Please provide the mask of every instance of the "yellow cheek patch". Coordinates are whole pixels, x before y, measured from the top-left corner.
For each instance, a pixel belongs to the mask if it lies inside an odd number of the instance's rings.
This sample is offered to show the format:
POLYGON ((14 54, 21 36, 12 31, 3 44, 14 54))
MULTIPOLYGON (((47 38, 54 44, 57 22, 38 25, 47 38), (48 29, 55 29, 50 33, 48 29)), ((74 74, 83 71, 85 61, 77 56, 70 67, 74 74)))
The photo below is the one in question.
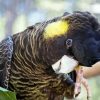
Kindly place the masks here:
POLYGON ((63 35, 68 31, 69 25, 67 22, 68 21, 59 21, 55 22, 48 24, 46 28, 45 29, 43 35, 44 33, 44 37, 45 39, 54 38, 54 37, 63 35))

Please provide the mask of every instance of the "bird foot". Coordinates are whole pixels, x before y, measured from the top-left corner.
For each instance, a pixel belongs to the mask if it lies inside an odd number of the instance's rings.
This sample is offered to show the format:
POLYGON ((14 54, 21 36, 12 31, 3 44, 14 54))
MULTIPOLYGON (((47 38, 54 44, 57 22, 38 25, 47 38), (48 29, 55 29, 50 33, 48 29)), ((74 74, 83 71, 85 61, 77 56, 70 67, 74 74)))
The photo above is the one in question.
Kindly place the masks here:
POLYGON ((83 67, 79 66, 75 69, 76 71, 76 75, 77 73, 76 80, 74 93, 75 97, 77 97, 75 96, 81 92, 81 85, 82 83, 85 88, 87 92, 87 100, 90 100, 91 96, 90 93, 91 95, 90 90, 90 89, 86 79, 83 77, 83 67))

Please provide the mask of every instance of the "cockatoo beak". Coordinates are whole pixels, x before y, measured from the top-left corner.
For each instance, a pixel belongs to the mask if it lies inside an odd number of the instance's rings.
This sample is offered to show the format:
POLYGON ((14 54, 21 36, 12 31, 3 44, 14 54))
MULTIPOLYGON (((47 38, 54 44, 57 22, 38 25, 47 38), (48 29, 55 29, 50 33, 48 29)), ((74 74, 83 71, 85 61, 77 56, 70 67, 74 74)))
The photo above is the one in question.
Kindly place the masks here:
POLYGON ((76 68, 74 67, 78 66, 78 61, 77 61, 71 57, 66 55, 65 54, 62 58, 52 65, 53 70, 57 73, 57 74, 62 73, 66 74, 71 72, 76 68))

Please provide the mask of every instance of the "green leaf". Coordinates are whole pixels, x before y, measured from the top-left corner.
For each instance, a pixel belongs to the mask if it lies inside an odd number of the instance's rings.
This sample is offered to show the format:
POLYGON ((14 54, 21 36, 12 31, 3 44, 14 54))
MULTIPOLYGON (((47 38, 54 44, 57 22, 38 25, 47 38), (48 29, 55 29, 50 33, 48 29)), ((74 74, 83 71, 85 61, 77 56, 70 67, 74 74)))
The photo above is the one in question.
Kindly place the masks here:
POLYGON ((1 87, 0 88, 0 100, 16 100, 16 94, 14 92, 10 91, 7 90, 1 87))

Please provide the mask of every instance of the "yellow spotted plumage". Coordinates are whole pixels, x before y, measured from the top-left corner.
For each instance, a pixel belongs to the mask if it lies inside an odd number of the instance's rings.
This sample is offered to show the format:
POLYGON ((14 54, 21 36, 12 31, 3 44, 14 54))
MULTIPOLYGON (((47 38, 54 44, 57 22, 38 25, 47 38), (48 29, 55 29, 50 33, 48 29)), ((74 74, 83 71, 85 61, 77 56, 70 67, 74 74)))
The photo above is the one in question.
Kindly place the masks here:
POLYGON ((48 24, 44 31, 44 37, 45 39, 54 38, 54 37, 63 35, 68 31, 69 27, 69 26, 68 22, 64 20, 62 20, 48 24))

